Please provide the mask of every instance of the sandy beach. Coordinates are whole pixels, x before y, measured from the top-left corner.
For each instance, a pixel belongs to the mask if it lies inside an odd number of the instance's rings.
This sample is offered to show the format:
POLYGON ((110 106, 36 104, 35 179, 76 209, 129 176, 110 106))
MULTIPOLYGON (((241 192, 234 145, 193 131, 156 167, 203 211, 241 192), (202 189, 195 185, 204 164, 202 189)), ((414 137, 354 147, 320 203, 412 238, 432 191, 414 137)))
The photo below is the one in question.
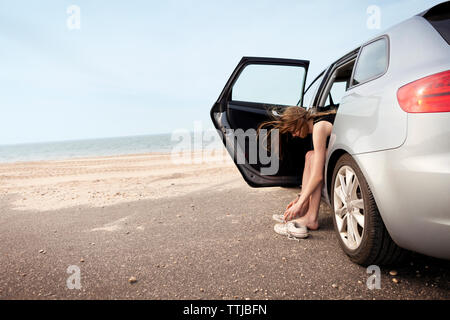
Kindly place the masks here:
POLYGON ((321 228, 302 241, 292 241, 273 232, 272 214, 281 212, 299 190, 282 188, 252 188, 247 185, 227 154, 217 157, 196 152, 192 154, 191 163, 178 164, 171 155, 161 153, 63 160, 0 164, 0 299, 449 299, 449 262, 416 255, 405 265, 396 267, 398 282, 393 282, 389 267, 382 268, 381 281, 382 290, 369 290, 366 285, 368 276, 367 269, 351 262, 341 250, 334 232, 330 209, 322 203, 319 218, 321 228), (80 270, 80 287, 74 289, 66 284, 74 267, 80 270))
POLYGON ((0 164, 0 197, 9 195, 13 209, 20 210, 47 211, 79 206, 102 207, 128 202, 150 199, 167 199, 212 188, 220 190, 243 187, 247 186, 225 150, 218 150, 213 153, 209 151, 197 151, 186 157, 174 156, 169 153, 157 153, 147 154, 46 161, 7 163, 0 164))

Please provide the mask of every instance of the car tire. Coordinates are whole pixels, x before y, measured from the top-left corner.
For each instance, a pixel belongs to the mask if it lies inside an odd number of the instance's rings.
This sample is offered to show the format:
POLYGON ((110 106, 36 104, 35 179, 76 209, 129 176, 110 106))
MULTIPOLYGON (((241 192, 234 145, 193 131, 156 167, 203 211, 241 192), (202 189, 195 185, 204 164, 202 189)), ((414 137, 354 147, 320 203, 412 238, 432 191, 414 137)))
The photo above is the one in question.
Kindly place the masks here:
POLYGON ((349 154, 344 154, 337 162, 333 172, 330 198, 333 211, 333 218, 334 228, 339 240, 340 245, 343 250, 353 262, 364 266, 373 265, 387 265, 401 262, 407 255, 407 251, 397 246, 390 236, 384 224, 379 212, 373 196, 368 184, 356 162, 349 154))

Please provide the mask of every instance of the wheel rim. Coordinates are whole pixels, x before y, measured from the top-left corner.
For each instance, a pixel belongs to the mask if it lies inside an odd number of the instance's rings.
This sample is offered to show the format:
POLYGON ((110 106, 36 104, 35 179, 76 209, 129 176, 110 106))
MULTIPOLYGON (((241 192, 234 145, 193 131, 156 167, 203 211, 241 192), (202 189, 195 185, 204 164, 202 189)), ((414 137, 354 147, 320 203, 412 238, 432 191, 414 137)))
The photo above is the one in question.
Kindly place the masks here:
POLYGON ((353 169, 348 166, 342 166, 339 170, 335 179, 334 188, 334 209, 336 222, 338 231, 343 242, 349 249, 354 250, 360 246, 364 235, 364 201, 359 181, 353 169))

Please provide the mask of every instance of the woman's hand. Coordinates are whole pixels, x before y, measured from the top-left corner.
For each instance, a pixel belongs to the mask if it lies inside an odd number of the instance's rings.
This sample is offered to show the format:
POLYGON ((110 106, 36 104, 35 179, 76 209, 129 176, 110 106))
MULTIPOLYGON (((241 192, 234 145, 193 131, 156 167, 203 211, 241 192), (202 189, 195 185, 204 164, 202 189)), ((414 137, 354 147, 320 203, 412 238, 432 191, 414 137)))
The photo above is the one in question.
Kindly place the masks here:
POLYGON ((299 199, 299 195, 297 195, 297 197, 287 205, 286 210, 287 210, 295 204, 296 204, 299 199))
POLYGON ((301 216, 302 215, 301 213, 307 209, 307 202, 300 198, 295 199, 296 202, 290 206, 289 205, 284 214, 284 217, 285 221, 289 221, 293 219, 297 216, 301 216))

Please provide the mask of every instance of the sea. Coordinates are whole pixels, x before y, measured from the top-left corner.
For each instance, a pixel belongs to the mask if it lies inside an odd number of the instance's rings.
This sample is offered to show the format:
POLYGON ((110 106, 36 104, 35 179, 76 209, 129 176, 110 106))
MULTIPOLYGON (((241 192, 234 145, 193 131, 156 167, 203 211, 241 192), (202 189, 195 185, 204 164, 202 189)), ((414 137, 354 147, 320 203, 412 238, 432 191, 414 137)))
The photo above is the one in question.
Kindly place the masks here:
POLYGON ((204 141, 203 136, 204 132, 190 132, 182 138, 172 134, 161 134, 106 138, 78 140, 7 145, 0 145, 0 163, 13 162, 49 160, 59 160, 77 158, 104 156, 124 155, 131 154, 143 154, 153 152, 158 152, 169 153, 176 148, 180 148, 182 141, 184 149, 188 147, 193 150, 210 149, 220 149, 222 146, 217 134, 209 132, 210 141, 204 141), (190 143, 186 144, 189 140, 185 137, 190 137, 190 143), (217 136, 214 140, 214 134, 217 136))

